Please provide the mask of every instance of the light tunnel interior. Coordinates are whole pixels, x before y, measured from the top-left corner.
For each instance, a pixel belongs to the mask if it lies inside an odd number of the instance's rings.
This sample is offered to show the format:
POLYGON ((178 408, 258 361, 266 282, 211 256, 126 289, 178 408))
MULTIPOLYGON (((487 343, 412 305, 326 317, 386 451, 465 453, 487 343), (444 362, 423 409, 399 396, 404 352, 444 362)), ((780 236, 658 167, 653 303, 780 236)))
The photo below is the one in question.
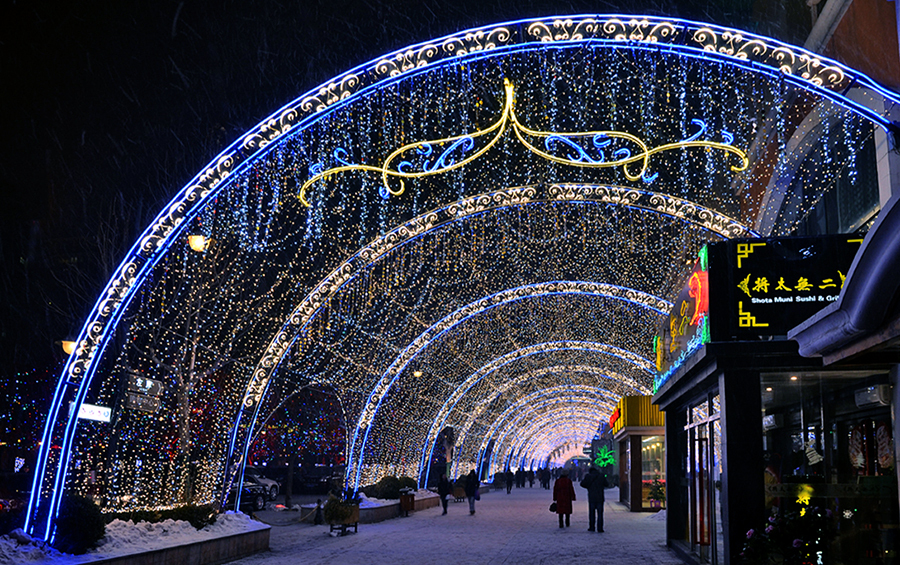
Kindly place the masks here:
POLYGON ((871 200, 867 158, 874 125, 836 95, 739 60, 688 49, 651 49, 641 41, 586 40, 571 39, 476 49, 445 62, 398 68, 372 84, 315 105, 308 97, 241 141, 250 158, 208 186, 199 184, 228 160, 222 156, 167 213, 182 213, 162 238, 141 240, 147 257, 122 268, 126 299, 98 311, 116 321, 109 329, 94 321, 67 371, 82 380, 78 401, 113 408, 110 422, 52 419, 46 437, 61 438, 63 449, 47 452, 38 490, 44 496, 59 487, 92 494, 106 512, 221 501, 248 458, 274 457, 265 430, 293 436, 280 446, 297 446, 311 426, 322 424, 321 440, 346 469, 345 487, 356 489, 389 474, 413 476, 424 486, 441 430, 456 429, 454 474, 490 459, 488 475, 505 466, 565 459, 593 436, 619 396, 652 391, 652 337, 683 282, 685 268, 704 244, 726 238, 815 233, 819 211, 847 185, 871 200), (134 397, 134 377, 160 383, 152 399, 134 397), (203 235, 208 243, 200 252, 188 247, 187 234, 203 235), (308 414, 321 411, 318 424, 308 414))

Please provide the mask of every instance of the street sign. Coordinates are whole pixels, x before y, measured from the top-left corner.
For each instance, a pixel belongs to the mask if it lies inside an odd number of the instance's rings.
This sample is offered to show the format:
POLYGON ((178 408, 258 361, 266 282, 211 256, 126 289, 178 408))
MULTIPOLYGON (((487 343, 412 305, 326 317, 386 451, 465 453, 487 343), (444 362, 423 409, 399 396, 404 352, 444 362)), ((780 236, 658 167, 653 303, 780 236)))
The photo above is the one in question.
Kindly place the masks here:
POLYGON ((149 412, 156 412, 160 406, 160 401, 158 398, 141 394, 129 393, 127 400, 127 407, 133 409, 149 412))
POLYGON ((128 375, 128 389, 129 391, 151 396, 158 396, 163 387, 163 383, 159 381, 135 375, 128 375))

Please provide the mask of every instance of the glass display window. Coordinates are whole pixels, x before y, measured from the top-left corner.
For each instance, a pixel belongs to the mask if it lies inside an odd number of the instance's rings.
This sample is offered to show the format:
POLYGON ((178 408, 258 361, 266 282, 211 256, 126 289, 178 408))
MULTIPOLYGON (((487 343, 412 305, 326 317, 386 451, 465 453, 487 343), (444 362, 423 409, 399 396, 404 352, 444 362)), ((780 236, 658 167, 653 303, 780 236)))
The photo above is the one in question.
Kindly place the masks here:
POLYGON ((858 372, 824 372, 763 375, 761 379, 765 460, 765 503, 770 514, 791 527, 800 528, 816 516, 815 509, 824 509, 827 519, 818 523, 817 548, 826 563, 893 564, 898 562, 897 547, 899 533, 897 479, 894 456, 890 399, 891 395, 887 375, 858 372))

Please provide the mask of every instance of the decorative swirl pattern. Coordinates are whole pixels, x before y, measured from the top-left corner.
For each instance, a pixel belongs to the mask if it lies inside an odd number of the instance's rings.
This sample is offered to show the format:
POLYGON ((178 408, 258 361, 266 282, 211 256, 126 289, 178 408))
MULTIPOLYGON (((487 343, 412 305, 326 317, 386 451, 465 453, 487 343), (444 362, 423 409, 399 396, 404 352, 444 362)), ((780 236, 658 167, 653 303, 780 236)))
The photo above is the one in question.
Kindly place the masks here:
POLYGON ((425 66, 433 60, 440 52, 438 45, 428 44, 416 50, 409 50, 395 53, 392 57, 379 60, 376 66, 376 73, 382 76, 393 77, 407 71, 425 66))
POLYGON ((645 209, 680 218, 702 226, 728 238, 743 237, 759 237, 759 235, 748 227, 734 219, 695 203, 676 197, 660 193, 649 192, 631 188, 600 185, 561 184, 551 186, 548 191, 550 199, 570 201, 594 200, 645 209))
POLYGON ((823 63, 822 59, 809 52, 785 45, 774 43, 767 43, 764 39, 755 37, 749 38, 741 33, 728 30, 716 31, 709 27, 702 27, 695 30, 692 36, 692 42, 704 50, 744 60, 749 60, 771 66, 786 74, 798 77, 816 86, 836 90, 843 89, 853 81, 840 66, 823 63))
POLYGON ((316 113, 337 102, 345 99, 355 92, 360 85, 360 78, 355 74, 348 74, 343 76, 338 80, 327 84, 319 88, 316 93, 308 96, 301 100, 299 105, 301 110, 305 113, 316 113))
POLYGON ((262 148, 290 130, 298 116, 298 112, 296 108, 286 108, 279 116, 270 118, 260 126, 258 130, 249 133, 242 138, 241 145, 241 149, 252 151, 262 148))
POLYGON ((508 28, 504 26, 488 30, 478 30, 466 33, 462 36, 452 37, 445 40, 440 49, 446 54, 452 56, 462 56, 473 52, 491 50, 503 45, 509 44, 514 37, 508 28))
POLYGON ((603 23, 602 28, 607 37, 620 41, 624 40, 656 43, 674 38, 677 31, 676 25, 668 21, 656 22, 646 18, 641 19, 633 18, 625 22, 613 17, 603 23))
POLYGON ((706 131, 706 123, 700 120, 692 120, 701 130, 683 140, 651 148, 641 139, 629 133, 614 131, 597 131, 566 133, 532 130, 521 123, 515 113, 513 84, 504 78, 505 102, 499 119, 486 129, 470 134, 405 144, 386 157, 380 167, 345 163, 323 170, 318 170, 301 187, 298 197, 305 206, 310 206, 305 194, 311 185, 340 173, 354 171, 372 172, 381 175, 384 193, 399 195, 405 191, 404 181, 448 172, 466 165, 483 155, 500 140, 508 129, 513 131, 519 142, 534 154, 549 161, 571 166, 590 168, 620 168, 628 179, 652 182, 657 176, 648 172, 651 156, 671 150, 695 147, 720 150, 738 157, 739 164, 731 166, 731 171, 744 171, 748 166, 749 160, 745 152, 732 145, 730 134, 723 133, 724 143, 700 139, 706 131), (399 182, 396 188, 390 184, 391 178, 399 182), (542 140, 544 148, 539 148, 537 140, 542 140), (435 157, 436 150, 441 152, 435 157))

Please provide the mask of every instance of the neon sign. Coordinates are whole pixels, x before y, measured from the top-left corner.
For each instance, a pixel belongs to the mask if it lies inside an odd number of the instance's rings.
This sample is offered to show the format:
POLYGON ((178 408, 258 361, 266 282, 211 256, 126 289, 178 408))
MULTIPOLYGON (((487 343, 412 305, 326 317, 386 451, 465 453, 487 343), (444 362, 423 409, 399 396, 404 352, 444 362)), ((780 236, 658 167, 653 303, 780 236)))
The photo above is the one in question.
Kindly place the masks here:
POLYGON ((599 467, 606 467, 615 464, 615 455, 607 446, 603 446, 598 453, 593 462, 593 463, 599 467))

